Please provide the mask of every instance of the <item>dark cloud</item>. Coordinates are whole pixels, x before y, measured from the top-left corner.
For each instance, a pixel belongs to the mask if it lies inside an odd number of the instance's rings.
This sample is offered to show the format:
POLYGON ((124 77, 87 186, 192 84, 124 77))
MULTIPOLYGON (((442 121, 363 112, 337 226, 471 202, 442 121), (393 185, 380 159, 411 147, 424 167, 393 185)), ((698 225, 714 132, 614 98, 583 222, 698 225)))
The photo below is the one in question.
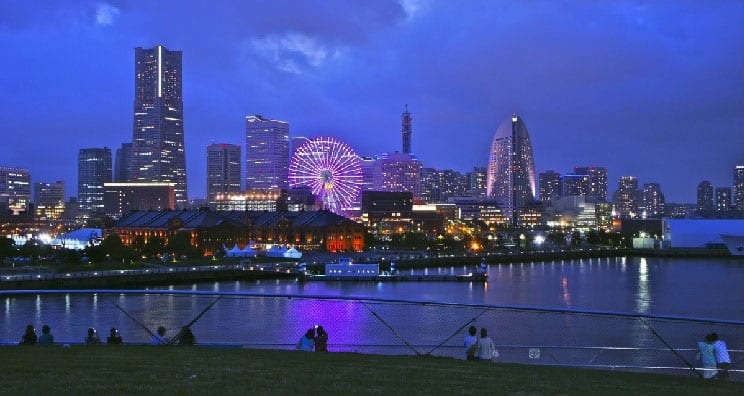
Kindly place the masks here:
POLYGON ((187 162, 192 197, 204 194, 204 146, 216 141, 244 144, 244 115, 257 113, 290 121, 292 135, 334 135, 349 142, 359 153, 367 155, 400 149, 400 113, 407 102, 414 116, 413 149, 426 165, 463 171, 486 164, 488 147, 497 125, 514 111, 523 115, 533 140, 538 170, 570 171, 577 164, 609 166, 612 187, 619 175, 635 174, 642 183, 657 181, 673 201, 693 201, 695 185, 704 178, 718 185, 731 184, 731 168, 744 157, 744 47, 744 3, 736 1, 624 1, 618 2, 556 1, 425 1, 414 15, 397 1, 278 1, 220 2, 194 6, 170 0, 154 2, 5 2, 0 17, 0 68, 0 107, 0 127, 11 144, 0 146, 0 159, 31 168, 36 181, 63 178, 74 186, 77 148, 95 146, 114 147, 131 138, 133 47, 161 44, 184 51, 184 85, 187 162), (50 166, 50 157, 64 147, 66 165, 50 166), (102 3, 113 7, 102 21, 97 18, 102 3), (28 136, 39 136, 45 144, 29 145, 28 136), (29 163, 37 155, 46 157, 29 163))

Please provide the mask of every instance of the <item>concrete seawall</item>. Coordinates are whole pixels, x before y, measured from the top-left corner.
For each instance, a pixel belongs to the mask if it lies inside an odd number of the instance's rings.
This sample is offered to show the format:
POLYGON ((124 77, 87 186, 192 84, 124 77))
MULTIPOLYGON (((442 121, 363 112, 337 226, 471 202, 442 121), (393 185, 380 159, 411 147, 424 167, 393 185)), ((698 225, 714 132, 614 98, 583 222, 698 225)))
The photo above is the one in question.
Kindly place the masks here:
POLYGON ((167 273, 149 273, 118 275, 113 275, 61 278, 42 275, 40 278, 34 279, 4 280, 0 282, 0 290, 45 289, 95 289, 140 288, 144 286, 153 285, 187 284, 199 282, 266 279, 293 278, 297 275, 284 272, 252 270, 234 270, 213 270, 167 273))

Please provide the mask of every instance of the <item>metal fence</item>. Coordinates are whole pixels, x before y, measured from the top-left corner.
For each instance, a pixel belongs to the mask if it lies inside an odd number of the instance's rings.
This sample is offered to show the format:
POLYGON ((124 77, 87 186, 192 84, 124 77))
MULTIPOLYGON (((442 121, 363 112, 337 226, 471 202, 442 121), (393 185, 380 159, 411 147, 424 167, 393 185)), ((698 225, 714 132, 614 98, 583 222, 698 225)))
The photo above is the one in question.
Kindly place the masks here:
POLYGON ((744 322, 739 321, 633 314, 617 312, 568 310, 538 307, 482 305, 288 294, 270 294, 170 289, 164 290, 59 290, 0 291, 0 303, 5 302, 5 322, 0 328, 0 338, 5 343, 14 343, 26 323, 50 324, 59 343, 79 343, 88 326, 106 329, 112 326, 119 328, 128 343, 148 343, 151 331, 162 325, 169 329, 171 337, 183 325, 190 324, 200 345, 292 349, 306 330, 322 325, 329 333, 329 351, 386 354, 428 355, 464 359, 463 340, 469 326, 486 328, 500 354, 497 363, 566 366, 627 371, 645 371, 696 377, 704 372, 696 358, 697 344, 707 333, 716 332, 727 342, 732 360, 731 379, 744 382, 744 370, 741 366, 744 358, 744 322))

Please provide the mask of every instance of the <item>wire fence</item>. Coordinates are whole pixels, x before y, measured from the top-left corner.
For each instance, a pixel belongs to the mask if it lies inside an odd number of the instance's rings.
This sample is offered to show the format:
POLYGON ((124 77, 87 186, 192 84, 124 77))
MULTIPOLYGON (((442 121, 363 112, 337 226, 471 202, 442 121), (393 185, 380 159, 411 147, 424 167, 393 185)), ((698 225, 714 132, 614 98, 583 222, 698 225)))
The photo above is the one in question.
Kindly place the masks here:
POLYGON ((730 379, 744 382, 742 363, 744 356, 744 322, 727 320, 632 314, 619 312, 569 310, 540 307, 481 305, 342 297, 186 290, 31 290, 0 292, 0 301, 5 303, 5 320, 0 327, 0 338, 5 344, 15 343, 27 322, 35 325, 50 324, 58 343, 80 343, 88 327, 103 329, 118 327, 127 343, 148 343, 152 332, 159 326, 167 327, 171 338, 183 325, 190 325, 200 345, 235 346, 253 348, 294 349, 299 338, 316 325, 324 326, 329 335, 328 347, 331 352, 425 355, 465 359, 464 341, 469 326, 487 329, 500 354, 497 363, 565 366, 630 371, 643 371, 699 377, 705 372, 697 358, 697 344, 707 333, 716 332, 727 342, 731 358, 730 379))

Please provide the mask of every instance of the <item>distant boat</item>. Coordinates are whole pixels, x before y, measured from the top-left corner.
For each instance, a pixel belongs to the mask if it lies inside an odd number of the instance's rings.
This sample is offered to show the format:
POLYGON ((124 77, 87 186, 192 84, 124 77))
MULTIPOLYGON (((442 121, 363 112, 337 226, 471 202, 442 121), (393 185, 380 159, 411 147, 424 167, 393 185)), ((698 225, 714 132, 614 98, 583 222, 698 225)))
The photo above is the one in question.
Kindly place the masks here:
POLYGON ((730 252, 731 256, 744 256, 744 235, 730 235, 720 234, 721 238, 723 242, 730 252))

